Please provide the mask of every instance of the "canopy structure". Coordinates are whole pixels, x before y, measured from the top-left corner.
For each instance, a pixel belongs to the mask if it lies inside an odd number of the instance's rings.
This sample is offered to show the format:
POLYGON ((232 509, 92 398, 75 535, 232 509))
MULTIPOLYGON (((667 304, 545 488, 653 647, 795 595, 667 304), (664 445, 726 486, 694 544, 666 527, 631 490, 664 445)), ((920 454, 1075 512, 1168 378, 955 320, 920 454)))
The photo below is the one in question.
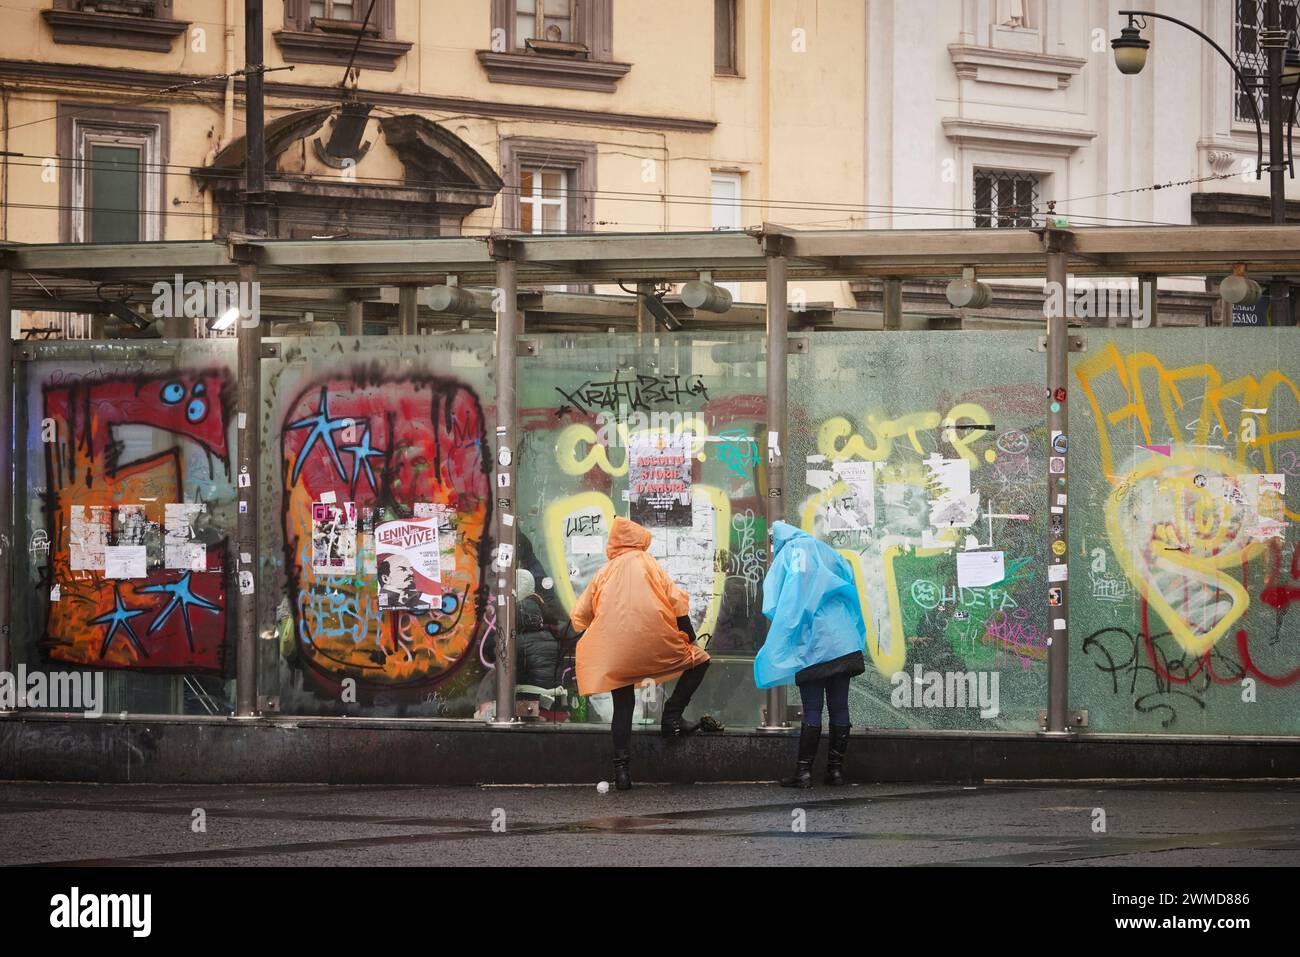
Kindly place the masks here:
MULTIPOLYGON (((410 240, 267 240, 244 236, 209 242, 191 241, 101 246, 78 244, 0 246, 0 268, 12 270, 14 308, 55 309, 57 300, 148 299, 156 282, 238 279, 240 267, 256 266, 265 315, 311 311, 326 316, 345 314, 349 302, 369 303, 366 313, 386 314, 383 303, 397 303, 397 289, 450 283, 487 292, 496 287, 497 261, 512 260, 522 298, 518 305, 530 318, 548 316, 574 327, 597 326, 636 313, 635 299, 559 292, 556 287, 610 286, 632 282, 685 282, 707 274, 714 282, 766 280, 768 257, 781 254, 790 281, 946 279, 972 268, 980 279, 1042 279, 1045 274, 1044 229, 902 230, 799 230, 767 224, 750 230, 730 232, 540 235, 502 234, 410 240)), ((1068 271, 1079 277, 1225 276, 1241 265, 1256 278, 1300 274, 1300 226, 1188 226, 1184 227, 1098 227, 1050 231, 1067 237, 1068 271)), ((880 328, 877 318, 811 303, 810 315, 794 318, 795 325, 880 328)), ((676 309, 685 319, 720 327, 763 326, 765 309, 750 305, 719 315, 676 309)), ((421 321, 492 319, 490 307, 473 316, 442 317, 417 305, 421 321)))

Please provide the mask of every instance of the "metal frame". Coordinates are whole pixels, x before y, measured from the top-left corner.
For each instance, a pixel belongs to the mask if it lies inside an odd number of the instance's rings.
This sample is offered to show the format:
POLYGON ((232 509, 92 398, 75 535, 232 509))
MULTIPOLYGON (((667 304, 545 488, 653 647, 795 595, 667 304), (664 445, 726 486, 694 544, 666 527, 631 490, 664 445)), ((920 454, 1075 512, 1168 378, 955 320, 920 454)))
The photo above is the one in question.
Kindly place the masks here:
MULTIPOLYGON (((155 281, 170 281, 177 271, 190 278, 259 281, 267 297, 318 301, 322 289, 331 291, 348 320, 348 332, 359 333, 365 300, 378 297, 384 286, 402 286, 402 330, 413 333, 417 287, 439 281, 490 287, 502 293, 497 322, 497 432, 495 473, 510 484, 495 486, 497 539, 507 557, 495 564, 497 576, 506 580, 498 613, 497 716, 500 725, 514 724, 513 597, 515 526, 502 520, 513 511, 516 458, 501 451, 516 448, 514 410, 521 307, 520 285, 533 284, 686 281, 709 269, 713 280, 766 281, 768 343, 786 341, 787 348, 768 348, 768 423, 776 440, 769 448, 768 518, 783 517, 784 470, 778 451, 785 426, 785 379, 789 326, 786 289, 790 280, 880 278, 887 284, 882 330, 898 329, 902 317, 901 282, 908 279, 956 277, 966 268, 978 268, 981 276, 1046 278, 1064 282, 1067 271, 1090 276, 1228 275, 1236 262, 1261 272, 1300 275, 1300 226, 961 230, 801 231, 766 226, 732 233, 550 235, 495 235, 489 239, 277 241, 242 235, 227 243, 179 242, 102 246, 61 244, 0 247, 0 318, 10 306, 35 307, 38 288, 60 298, 108 281, 125 283, 145 296, 155 281)), ((240 378, 239 409, 247 418, 239 437, 239 465, 257 474, 261 341, 260 324, 250 324, 239 329, 240 378)), ((238 605, 238 714, 251 718, 257 711, 255 595, 240 595, 238 605)), ((1067 695, 1068 630, 1054 631, 1049 656, 1048 733, 1061 734, 1072 724, 1067 695)), ((1064 316, 1051 316, 1047 322, 1048 381, 1053 390, 1066 387, 1066 359, 1075 342, 1064 316)), ((12 444, 0 443, 0 544, 13 547, 12 444)), ((0 560, 0 671, 10 666, 10 564, 0 560)), ((257 499, 252 495, 239 523, 237 550, 257 555, 257 499)), ((0 337, 0 399, 12 399, 14 344, 7 333, 0 337)), ((784 728, 784 693, 769 692, 764 731, 784 728)), ((0 401, 0 431, 12 436, 12 401, 0 401)), ((587 301, 593 328, 607 324, 608 310, 587 301)), ((1066 403, 1061 400, 1049 428, 1066 432, 1066 403)), ((637 314, 631 301, 616 304, 628 320, 637 314)))

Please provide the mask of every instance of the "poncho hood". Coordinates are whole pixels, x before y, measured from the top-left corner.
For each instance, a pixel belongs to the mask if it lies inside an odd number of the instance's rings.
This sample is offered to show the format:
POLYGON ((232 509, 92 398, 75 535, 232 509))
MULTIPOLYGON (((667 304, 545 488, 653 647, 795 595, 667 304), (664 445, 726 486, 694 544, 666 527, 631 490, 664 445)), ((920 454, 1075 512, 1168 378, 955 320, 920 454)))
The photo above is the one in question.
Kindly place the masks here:
POLYGON ((650 544, 652 536, 648 530, 636 523, 621 517, 616 517, 613 522, 607 544, 606 554, 608 559, 612 560, 627 551, 634 550, 646 551, 650 544))

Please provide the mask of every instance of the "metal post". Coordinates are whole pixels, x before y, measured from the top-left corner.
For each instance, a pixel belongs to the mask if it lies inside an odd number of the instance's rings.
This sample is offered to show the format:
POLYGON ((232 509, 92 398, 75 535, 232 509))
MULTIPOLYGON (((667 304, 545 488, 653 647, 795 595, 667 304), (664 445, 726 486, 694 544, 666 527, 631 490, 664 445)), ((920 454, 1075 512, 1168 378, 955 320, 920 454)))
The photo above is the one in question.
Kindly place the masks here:
POLYGON ((417 335, 417 287, 409 285, 399 286, 398 328, 401 335, 417 335))
MULTIPOLYGON (((237 531, 231 561, 236 570, 237 592, 236 717, 249 718, 257 716, 257 600, 255 592, 261 556, 258 539, 258 481, 260 461, 261 355, 261 331, 260 316, 256 308, 250 317, 239 317, 237 336, 237 444, 236 473, 251 475, 250 484, 241 488, 236 480, 238 506, 237 531)), ((239 282, 252 284, 240 288, 255 289, 258 281, 258 267, 252 264, 242 264, 239 269, 239 282)), ((250 295, 250 301, 258 303, 258 297, 250 295)))
MULTIPOLYGON (((787 401, 788 306, 787 261, 785 255, 786 237, 764 224, 761 239, 766 260, 767 347, 766 386, 767 435, 766 439, 768 491, 766 501, 766 516, 770 533, 772 523, 785 518, 784 499, 784 468, 782 443, 786 441, 787 401)), ((758 731, 778 731, 788 728, 784 687, 779 686, 767 690, 764 718, 758 731)))
MULTIPOLYGON (((1286 173, 1283 141, 1285 125, 1283 87, 1284 52, 1289 38, 1281 25, 1280 0, 1267 0, 1265 12, 1265 29, 1261 37, 1261 45, 1266 49, 1268 72, 1268 116, 1271 222, 1275 225, 1286 224, 1286 173)), ((1289 286, 1284 277, 1274 275, 1270 283, 1269 290, 1270 301, 1268 323, 1272 326, 1291 325, 1289 286)))
MULTIPOLYGON (((1049 308, 1047 318, 1047 363, 1049 443, 1048 451, 1047 502, 1049 509, 1049 566, 1068 565, 1068 489, 1067 480, 1069 331, 1064 305, 1067 288, 1068 252, 1073 245, 1073 233, 1049 228, 1043 230, 1048 290, 1056 290, 1058 295, 1046 297, 1046 303, 1056 303, 1056 308, 1049 308)), ((1043 588, 1060 588, 1059 605, 1048 606, 1050 635, 1048 653, 1048 709, 1046 729, 1049 733, 1064 733, 1068 727, 1068 581, 1064 579, 1053 581, 1050 573, 1043 588)))
POLYGON ((263 48, 263 0, 245 0, 246 166, 245 231, 256 236, 267 236, 269 218, 266 199, 266 158, 265 154, 263 48))
POLYGON ((1139 278, 1139 300, 1144 310, 1143 321, 1144 327, 1153 328, 1159 326, 1158 280, 1157 274, 1142 274, 1139 278))
POLYGON ((363 336, 364 301, 357 299, 349 299, 347 306, 346 321, 347 335, 352 336, 363 336))
POLYGON ((654 294, 655 286, 654 282, 638 282, 636 286, 637 294, 636 329, 638 335, 655 331, 656 326, 654 317, 650 314, 645 304, 646 297, 654 294))
POLYGON ((883 329, 892 331, 902 329, 902 282, 898 279, 885 279, 882 285, 882 295, 883 329))
POLYGON ((496 263, 496 289, 493 294, 499 309, 496 314, 496 410, 495 481, 491 490, 496 499, 495 526, 498 548, 493 570, 496 577, 496 660, 495 675, 496 707, 495 726, 509 726, 515 723, 515 627, 516 525, 514 519, 515 483, 518 445, 515 440, 516 390, 516 349, 518 321, 514 248, 510 241, 493 237, 489 242, 489 250, 496 263))
POLYGON ((15 407, 12 325, 12 271, 0 268, 0 323, 4 324, 0 337, 0 545, 4 545, 0 552, 0 672, 13 672, 13 656, 10 644, 12 633, 12 586, 13 564, 17 554, 14 516, 13 512, 15 479, 14 468, 15 441, 13 412, 15 407))

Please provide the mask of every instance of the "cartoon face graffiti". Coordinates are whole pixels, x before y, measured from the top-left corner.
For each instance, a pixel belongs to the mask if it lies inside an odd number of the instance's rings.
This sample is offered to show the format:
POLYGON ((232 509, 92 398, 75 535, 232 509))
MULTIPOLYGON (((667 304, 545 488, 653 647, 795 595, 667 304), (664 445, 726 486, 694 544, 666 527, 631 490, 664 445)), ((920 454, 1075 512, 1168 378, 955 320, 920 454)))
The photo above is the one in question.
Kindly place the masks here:
POLYGON ((373 689, 422 688, 450 677, 469 658, 486 599, 485 573, 490 554, 488 524, 491 507, 484 413, 474 392, 453 380, 432 375, 389 376, 381 370, 360 370, 351 375, 319 379, 305 386, 286 407, 280 423, 284 492, 282 518, 298 649, 317 687, 328 694, 346 677, 373 689), (376 560, 374 528, 385 521, 435 517, 438 522, 440 593, 427 602, 412 600, 409 569, 395 568, 394 559, 376 560), (313 563, 314 505, 333 502, 356 514, 356 545, 341 567, 313 563), (381 592, 399 600, 381 602, 381 592))
POLYGON ((230 374, 222 368, 198 372, 111 376, 45 385, 43 414, 55 427, 46 453, 49 607, 42 649, 54 660, 105 667, 216 673, 223 671, 226 643, 224 563, 226 536, 214 526, 208 503, 184 500, 202 484, 214 490, 229 483, 228 443, 230 374), (143 574, 109 579, 111 549, 134 546, 144 552, 143 574))

